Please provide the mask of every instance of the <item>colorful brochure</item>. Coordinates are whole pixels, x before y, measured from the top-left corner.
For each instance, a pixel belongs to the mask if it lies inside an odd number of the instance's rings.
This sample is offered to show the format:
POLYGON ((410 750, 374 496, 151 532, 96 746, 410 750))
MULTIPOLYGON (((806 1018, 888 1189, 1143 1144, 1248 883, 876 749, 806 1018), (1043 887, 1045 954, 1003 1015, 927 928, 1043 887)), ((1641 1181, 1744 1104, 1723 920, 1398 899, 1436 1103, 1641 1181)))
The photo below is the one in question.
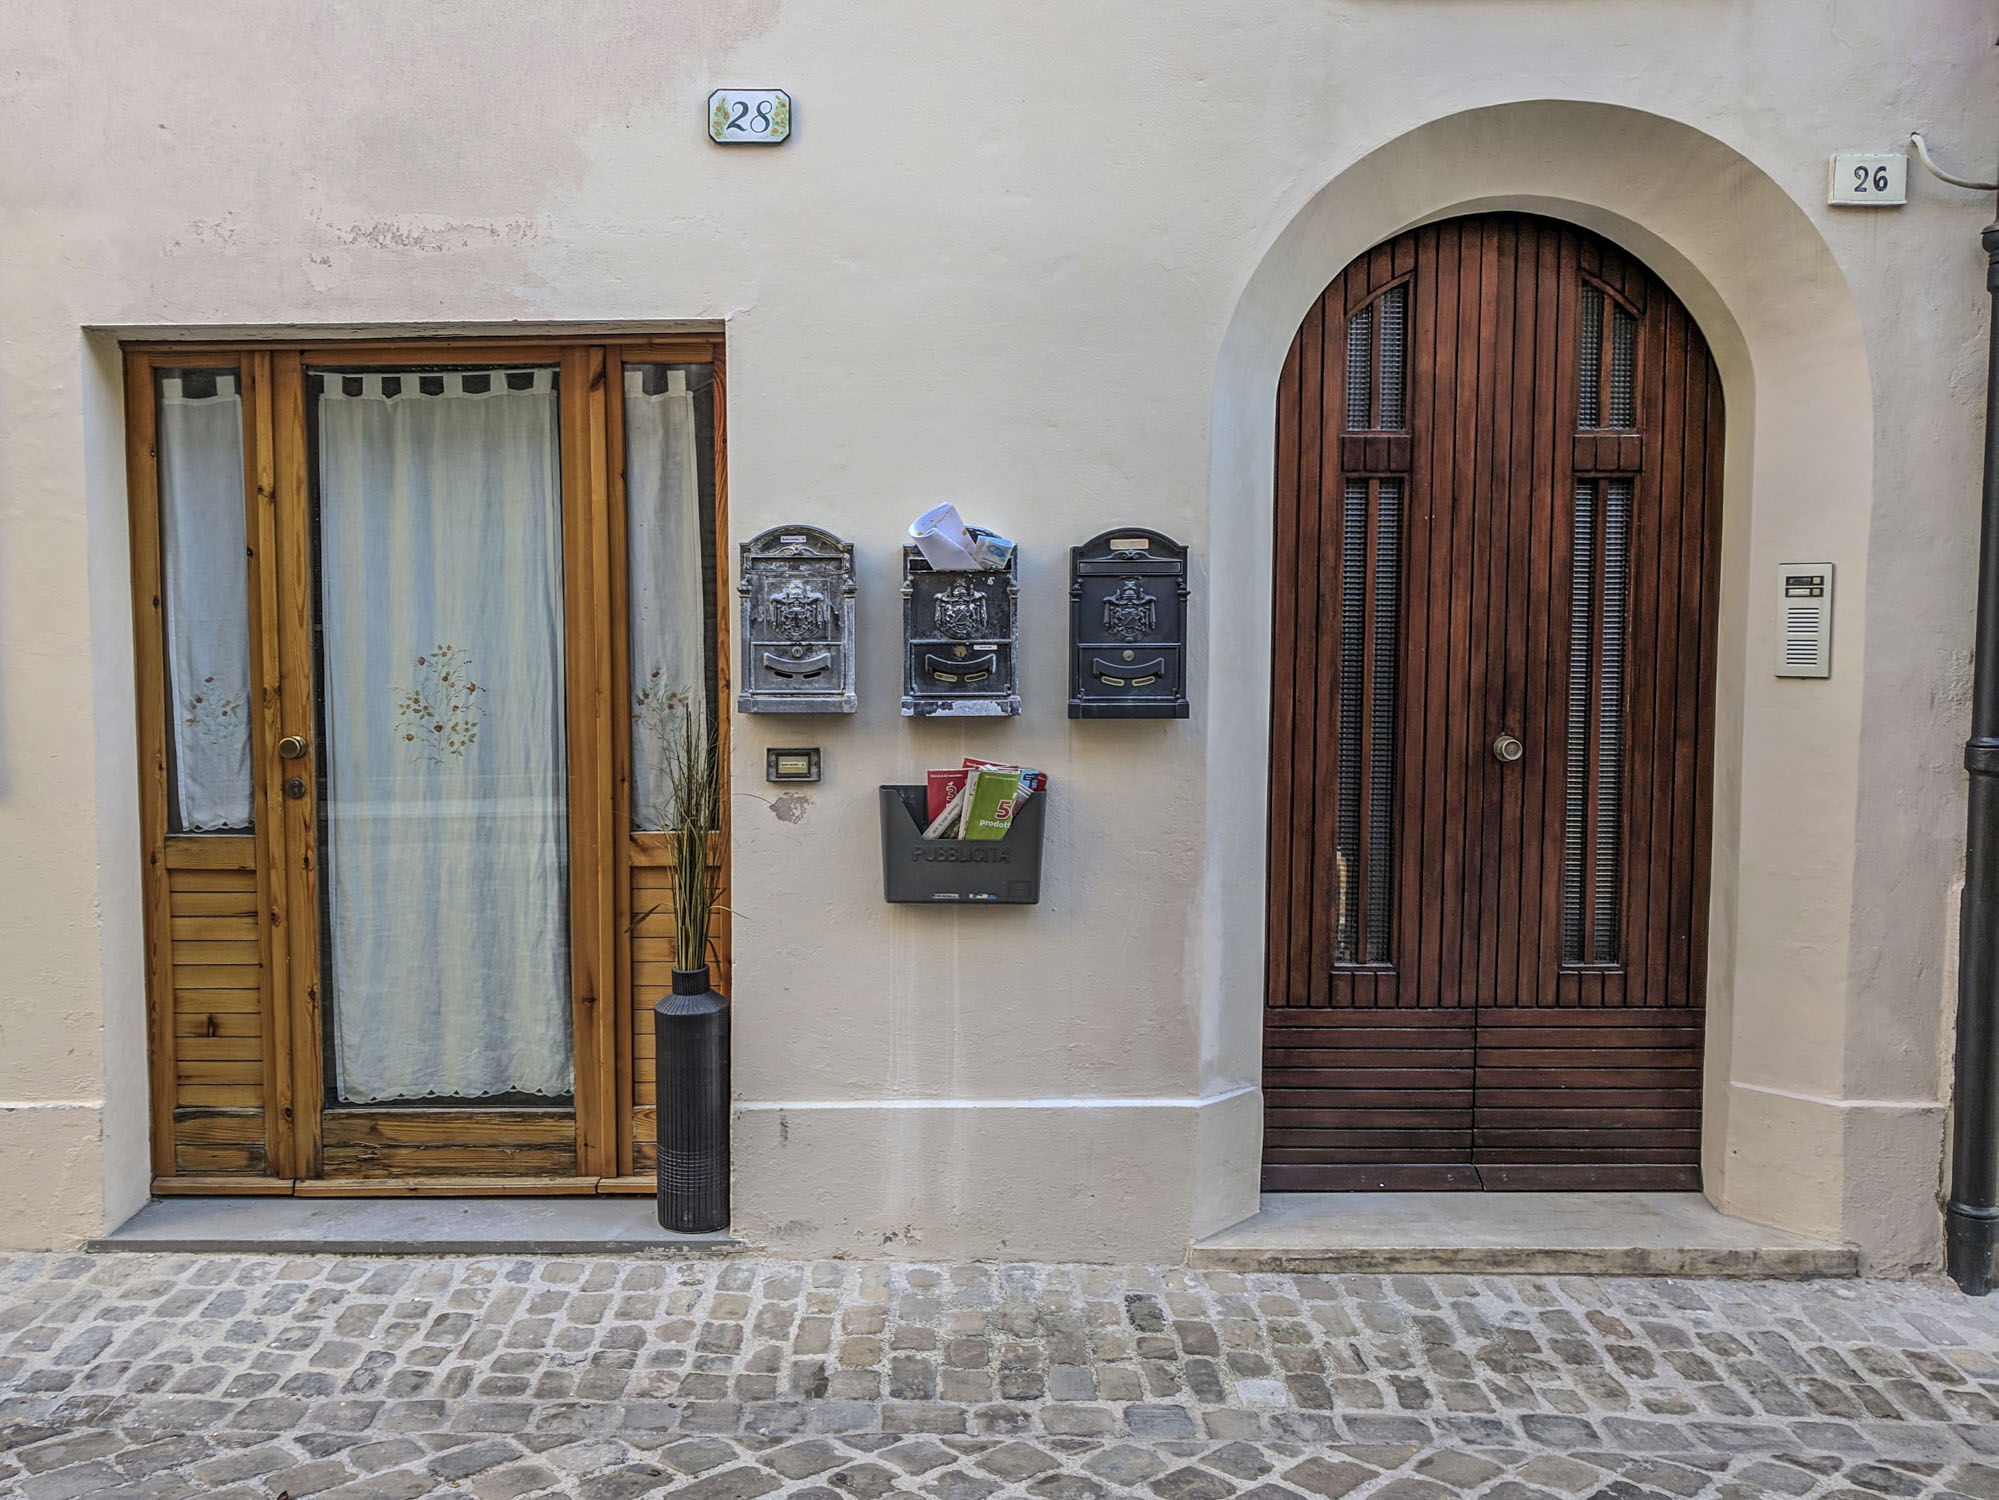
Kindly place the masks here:
POLYGON ((966 757, 960 769, 928 771, 926 783, 926 810, 930 816, 923 837, 948 839, 995 840, 1004 837, 1019 806, 1046 786, 1046 775, 1040 771, 966 757))

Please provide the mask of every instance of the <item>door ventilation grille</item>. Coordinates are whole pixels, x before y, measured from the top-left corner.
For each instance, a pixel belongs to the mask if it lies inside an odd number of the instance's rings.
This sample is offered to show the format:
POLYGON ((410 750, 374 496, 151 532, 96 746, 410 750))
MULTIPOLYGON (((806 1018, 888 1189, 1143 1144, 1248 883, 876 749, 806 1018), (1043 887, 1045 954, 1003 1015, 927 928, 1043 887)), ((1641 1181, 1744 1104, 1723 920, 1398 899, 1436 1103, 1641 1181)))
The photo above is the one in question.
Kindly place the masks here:
POLYGON ((1618 478, 1607 484, 1601 610, 1601 662, 1598 677, 1598 715, 1594 898, 1591 958, 1600 963, 1617 959, 1617 935, 1620 921, 1624 686, 1632 483, 1618 478))
POLYGON ((1401 430, 1406 426, 1407 284, 1392 287, 1350 317, 1347 328, 1345 424, 1348 431, 1401 430))
POLYGON ((1368 962, 1385 963, 1389 958, 1388 938, 1392 900, 1395 727, 1397 693, 1400 545, 1402 518, 1402 484, 1398 479, 1378 482, 1373 611, 1373 679, 1370 712, 1370 751, 1366 954, 1368 962))
POLYGON ((1584 429, 1594 429, 1600 425, 1601 352, 1602 338, 1603 294, 1596 286, 1584 285, 1580 297, 1578 427, 1584 429))
POLYGON ((1584 482, 1576 487, 1574 509, 1564 799, 1564 834, 1562 880, 1562 957, 1568 963, 1582 961, 1585 934, 1584 885, 1586 855, 1590 676, 1595 574, 1595 484, 1584 482))
POLYGON ((1406 286, 1397 286, 1384 293, 1380 300, 1380 363, 1378 427, 1385 430, 1400 430, 1405 426, 1406 310, 1406 286))
POLYGON ((1334 910, 1334 963, 1387 963, 1393 865, 1394 728, 1402 482, 1351 480, 1345 486, 1342 511, 1334 910))
POLYGON ((1565 963, 1610 963, 1618 961, 1622 887, 1625 670, 1633 488, 1630 480, 1616 479, 1601 486, 1590 480, 1577 484, 1575 498, 1565 762, 1562 921, 1562 958, 1565 963))
POLYGON ((1581 290, 1579 308, 1579 353, 1578 428, 1583 429, 1631 429, 1637 425, 1635 403, 1636 320, 1622 306, 1610 301, 1609 342, 1605 348, 1606 295, 1599 287, 1585 284, 1581 290), (1608 386, 1607 412, 1603 393, 1607 367, 1608 386))
POLYGON ((1345 486, 1341 536, 1340 671, 1338 693, 1335 908, 1334 938, 1336 962, 1351 963, 1358 961, 1360 913, 1360 820, 1362 797, 1363 719, 1367 558, 1366 553, 1368 483, 1351 479, 1345 486))
POLYGON ((1346 425, 1349 430, 1366 430, 1370 425, 1372 398, 1374 310, 1370 305, 1352 315, 1348 328, 1346 407, 1346 425))

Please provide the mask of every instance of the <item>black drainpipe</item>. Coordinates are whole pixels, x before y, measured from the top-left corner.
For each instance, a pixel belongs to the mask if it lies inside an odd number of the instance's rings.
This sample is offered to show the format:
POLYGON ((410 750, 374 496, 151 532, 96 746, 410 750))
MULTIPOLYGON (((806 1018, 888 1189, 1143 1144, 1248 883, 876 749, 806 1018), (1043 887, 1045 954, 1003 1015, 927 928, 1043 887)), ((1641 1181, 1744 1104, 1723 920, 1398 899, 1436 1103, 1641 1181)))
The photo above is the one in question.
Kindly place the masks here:
POLYGON ((1969 777, 1966 864, 1961 909, 1950 1188, 1946 1217, 1946 1265, 1951 1277, 1967 1295, 1988 1295, 1995 1288, 1995 1250, 1999 1250, 1999 221, 1983 230, 1981 240, 1988 259, 1987 286, 1992 299, 1975 634, 1971 736, 1964 750, 1969 777))

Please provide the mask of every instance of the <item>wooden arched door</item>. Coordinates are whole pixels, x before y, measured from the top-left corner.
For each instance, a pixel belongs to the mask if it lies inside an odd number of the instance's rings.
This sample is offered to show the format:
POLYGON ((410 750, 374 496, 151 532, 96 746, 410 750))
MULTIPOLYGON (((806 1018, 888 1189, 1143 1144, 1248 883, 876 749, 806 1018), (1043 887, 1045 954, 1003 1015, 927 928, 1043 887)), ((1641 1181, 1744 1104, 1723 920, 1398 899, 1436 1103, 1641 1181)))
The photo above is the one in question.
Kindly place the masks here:
POLYGON ((1612 244, 1569 224, 1509 213, 1419 227, 1365 254, 1334 280, 1305 318, 1284 365, 1278 400, 1263 1182, 1268 1190, 1395 1188, 1697 1188, 1722 427, 1721 386, 1700 331, 1662 282, 1612 244))

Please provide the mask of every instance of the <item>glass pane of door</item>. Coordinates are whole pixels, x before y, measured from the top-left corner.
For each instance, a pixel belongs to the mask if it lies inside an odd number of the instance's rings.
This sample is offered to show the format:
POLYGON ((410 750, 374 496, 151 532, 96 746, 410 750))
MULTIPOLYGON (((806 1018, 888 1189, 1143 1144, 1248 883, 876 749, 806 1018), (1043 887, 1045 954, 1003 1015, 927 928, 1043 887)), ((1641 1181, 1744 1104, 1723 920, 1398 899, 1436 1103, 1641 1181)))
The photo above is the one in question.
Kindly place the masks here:
POLYGON ((693 714, 700 735, 716 723, 716 596, 717 584, 713 461, 713 368, 706 364, 644 364, 624 365, 623 388, 631 743, 631 818, 636 831, 665 828, 666 779, 671 747, 679 743, 681 713, 693 714))
POLYGON ((420 369, 312 370, 308 401, 314 487, 319 718, 321 940, 329 1104, 554 1104, 573 1096, 559 412, 555 368, 420 369))
POLYGON ((249 631, 242 401, 235 368, 187 368, 156 371, 158 473, 166 680, 169 832, 247 832, 252 822, 249 631))

